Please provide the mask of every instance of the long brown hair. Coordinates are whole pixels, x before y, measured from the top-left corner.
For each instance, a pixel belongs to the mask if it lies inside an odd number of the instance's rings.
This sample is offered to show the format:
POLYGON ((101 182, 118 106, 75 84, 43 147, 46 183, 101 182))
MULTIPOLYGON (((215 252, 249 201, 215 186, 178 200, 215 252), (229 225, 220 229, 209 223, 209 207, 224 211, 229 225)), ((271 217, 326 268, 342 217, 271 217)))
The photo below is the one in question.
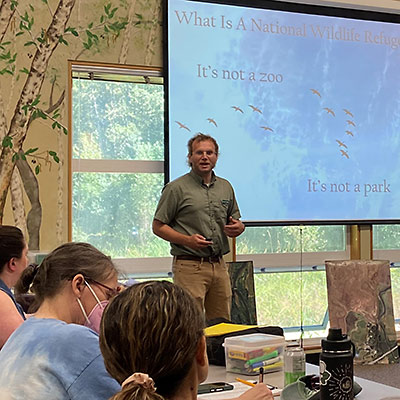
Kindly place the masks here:
POLYGON ((167 281, 150 281, 142 283, 135 284, 113 299, 104 312, 100 330, 100 346, 107 371, 121 384, 134 373, 139 372, 147 374, 153 379, 157 389, 154 393, 133 382, 123 386, 121 391, 112 397, 112 400, 145 400, 170 398, 177 392, 183 380, 188 374, 196 354, 200 338, 203 336, 204 322, 203 314, 194 300, 185 290, 167 281))
POLYGON ((113 275, 117 273, 116 269, 110 258, 88 243, 70 242, 60 246, 47 255, 39 266, 31 265, 23 273, 18 284, 18 293, 27 293, 30 289, 35 295, 35 308, 38 308, 45 298, 50 298, 57 294, 65 282, 73 279, 75 275, 82 274, 86 279, 90 279, 102 282, 113 275))

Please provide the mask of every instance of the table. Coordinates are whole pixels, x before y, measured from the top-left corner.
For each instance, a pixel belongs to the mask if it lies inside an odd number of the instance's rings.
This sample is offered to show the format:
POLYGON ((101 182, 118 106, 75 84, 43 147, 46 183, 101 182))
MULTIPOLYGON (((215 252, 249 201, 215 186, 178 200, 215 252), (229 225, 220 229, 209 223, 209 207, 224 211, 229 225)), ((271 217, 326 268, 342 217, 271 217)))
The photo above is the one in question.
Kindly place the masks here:
MULTIPOLYGON (((355 377, 355 380, 359 383, 362 388, 362 390, 356 398, 356 400, 400 400, 400 389, 375 382, 361 378, 355 377)), ((243 375, 239 375, 230 373, 227 373, 225 367, 214 366, 210 366, 208 378, 207 378, 206 382, 224 381, 230 383, 235 382, 235 378, 239 376, 240 377, 247 380, 256 380, 258 376, 251 377, 243 375)), ((271 384, 278 387, 283 387, 283 372, 274 372, 276 373, 264 374, 264 382, 271 384)), ((318 374, 319 370, 318 366, 310 364, 306 364, 306 374, 318 374)), ((232 398, 232 395, 229 396, 229 391, 226 391, 227 398, 232 398)))

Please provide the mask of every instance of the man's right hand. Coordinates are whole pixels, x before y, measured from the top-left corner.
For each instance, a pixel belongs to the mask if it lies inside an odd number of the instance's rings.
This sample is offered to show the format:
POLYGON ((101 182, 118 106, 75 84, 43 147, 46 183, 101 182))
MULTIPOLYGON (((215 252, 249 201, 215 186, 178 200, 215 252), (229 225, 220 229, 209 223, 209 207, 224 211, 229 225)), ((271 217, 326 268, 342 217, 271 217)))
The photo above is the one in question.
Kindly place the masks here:
POLYGON ((212 245, 212 241, 208 241, 205 237, 199 234, 194 234, 190 236, 189 235, 187 246, 195 250, 202 249, 212 245))

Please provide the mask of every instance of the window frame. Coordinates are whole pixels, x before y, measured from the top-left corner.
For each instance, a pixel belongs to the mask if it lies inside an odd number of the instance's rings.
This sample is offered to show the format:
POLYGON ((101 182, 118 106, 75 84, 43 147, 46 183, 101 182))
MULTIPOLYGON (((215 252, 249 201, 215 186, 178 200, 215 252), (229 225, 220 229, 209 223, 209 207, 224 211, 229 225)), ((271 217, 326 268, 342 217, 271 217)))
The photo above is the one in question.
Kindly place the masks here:
MULTIPOLYGON (((73 153, 72 104, 72 87, 75 73, 81 75, 85 79, 117 81, 111 77, 119 76, 119 78, 129 76, 131 79, 120 79, 120 81, 125 81, 135 83, 151 83, 152 79, 161 79, 164 85, 163 77, 161 68, 141 66, 120 65, 112 64, 74 61, 68 61, 68 88, 69 98, 68 107, 69 113, 68 126, 69 130, 68 141, 69 151, 68 162, 68 188, 69 192, 68 199, 68 241, 72 241, 72 228, 73 212, 72 208, 73 188, 73 174, 77 172, 110 173, 160 173, 164 174, 164 161, 140 160, 92 159, 73 159, 73 153)), ((156 258, 146 258, 121 258, 112 259, 123 274, 155 272, 167 272, 167 263, 164 261, 170 257, 156 258), (161 271, 159 267, 163 266, 161 271)))

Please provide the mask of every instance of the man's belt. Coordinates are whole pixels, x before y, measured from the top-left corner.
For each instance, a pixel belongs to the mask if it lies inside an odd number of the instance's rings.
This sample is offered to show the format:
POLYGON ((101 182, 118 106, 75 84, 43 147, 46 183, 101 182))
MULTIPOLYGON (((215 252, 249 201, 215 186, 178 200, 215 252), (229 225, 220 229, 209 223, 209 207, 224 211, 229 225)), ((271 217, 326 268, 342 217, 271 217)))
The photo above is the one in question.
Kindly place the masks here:
POLYGON ((211 263, 220 262, 220 261, 222 257, 220 256, 209 256, 203 257, 191 255, 177 255, 179 256, 175 256, 177 260, 191 260, 201 262, 207 262, 211 263))

